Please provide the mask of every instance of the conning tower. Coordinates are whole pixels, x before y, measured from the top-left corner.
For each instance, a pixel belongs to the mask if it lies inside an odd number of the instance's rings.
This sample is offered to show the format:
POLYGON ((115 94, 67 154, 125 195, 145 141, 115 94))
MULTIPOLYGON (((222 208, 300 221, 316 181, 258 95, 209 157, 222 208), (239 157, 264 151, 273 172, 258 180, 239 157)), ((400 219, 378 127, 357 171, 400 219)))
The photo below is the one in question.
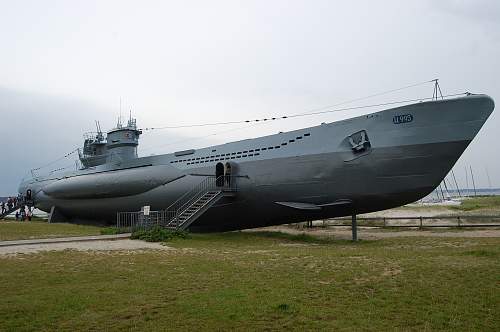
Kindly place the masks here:
POLYGON ((98 122, 96 120, 97 132, 91 132, 84 134, 84 142, 83 151, 78 148, 79 158, 82 164, 83 168, 93 167, 98 165, 105 164, 107 156, 106 151, 106 141, 101 130, 98 122))
POLYGON ((137 148, 140 134, 142 134, 142 131, 137 129, 136 123, 136 119, 130 118, 128 121, 127 126, 123 126, 119 120, 117 124, 117 127, 111 130, 107 134, 107 142, 106 146, 107 152, 107 162, 118 162, 133 159, 138 157, 137 152, 137 148))

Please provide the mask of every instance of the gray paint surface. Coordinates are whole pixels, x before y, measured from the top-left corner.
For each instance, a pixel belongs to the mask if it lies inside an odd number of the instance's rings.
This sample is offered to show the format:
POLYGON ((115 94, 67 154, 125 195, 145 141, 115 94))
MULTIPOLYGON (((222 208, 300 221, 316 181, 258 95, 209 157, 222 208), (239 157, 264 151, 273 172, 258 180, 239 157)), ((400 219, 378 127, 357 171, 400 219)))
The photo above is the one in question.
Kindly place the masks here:
POLYGON ((449 171, 489 117, 494 108, 494 101, 486 95, 471 95, 466 97, 447 100, 418 103, 331 123, 284 133, 218 145, 196 150, 192 153, 168 154, 134 159, 117 163, 109 163, 93 168, 26 180, 19 186, 20 193, 32 188, 36 206, 43 211, 49 211, 53 205, 70 220, 77 221, 113 222, 117 212, 138 210, 146 204, 154 210, 164 209, 207 176, 215 174, 215 165, 219 162, 233 162, 233 174, 238 175, 238 195, 220 201, 192 225, 192 230, 207 231, 237 229, 323 218, 375 211, 402 205, 423 197, 432 191, 449 171), (369 146, 363 151, 355 152, 348 137, 359 138, 362 131, 369 141, 369 146), (307 207, 318 206, 319 210, 307 207))

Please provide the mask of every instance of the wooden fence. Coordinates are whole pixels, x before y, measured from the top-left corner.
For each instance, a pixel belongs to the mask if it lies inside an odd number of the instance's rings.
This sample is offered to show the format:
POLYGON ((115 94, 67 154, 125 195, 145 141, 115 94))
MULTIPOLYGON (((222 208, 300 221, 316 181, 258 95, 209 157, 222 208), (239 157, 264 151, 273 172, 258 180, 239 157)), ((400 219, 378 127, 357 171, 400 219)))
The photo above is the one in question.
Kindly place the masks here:
MULTIPOLYGON (((434 216, 430 217, 426 216, 385 217, 368 217, 358 216, 357 219, 358 226, 365 227, 380 227, 393 228, 406 227, 410 228, 453 227, 500 227, 500 216, 482 215, 459 215, 454 216, 434 216)), ((338 218, 328 219, 321 222, 307 222, 305 227, 324 227, 351 226, 351 217, 340 217, 338 218)))

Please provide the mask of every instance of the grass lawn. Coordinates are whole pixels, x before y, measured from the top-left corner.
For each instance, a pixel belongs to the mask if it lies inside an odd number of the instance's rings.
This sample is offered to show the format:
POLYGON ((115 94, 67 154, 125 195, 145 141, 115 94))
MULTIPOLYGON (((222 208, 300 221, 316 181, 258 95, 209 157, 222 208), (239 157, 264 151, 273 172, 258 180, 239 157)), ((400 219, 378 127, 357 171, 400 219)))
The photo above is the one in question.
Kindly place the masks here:
POLYGON ((483 209, 488 210, 500 210, 500 196, 485 196, 483 197, 475 197, 463 200, 461 205, 453 206, 450 208, 454 210, 465 211, 475 211, 483 209))
POLYGON ((13 331, 84 331, 225 330, 413 330, 469 330, 488 331, 497 330, 500 324, 500 238, 396 238, 356 243, 274 233, 236 233, 191 235, 189 239, 177 239, 168 243, 176 250, 121 252, 85 252, 67 251, 0 257, 0 330, 13 331))
POLYGON ((4 221, 0 221, 0 241, 41 238, 46 238, 72 236, 99 235, 102 227, 61 223, 54 223, 50 224, 43 221, 20 222, 12 221, 4 221))
POLYGON ((461 205, 421 205, 416 203, 391 209, 397 211, 405 211, 409 213, 413 212, 418 213, 428 211, 440 212, 452 214, 477 214, 483 212, 487 214, 496 214, 500 213, 500 196, 479 196, 475 197, 469 197, 461 199, 461 205))

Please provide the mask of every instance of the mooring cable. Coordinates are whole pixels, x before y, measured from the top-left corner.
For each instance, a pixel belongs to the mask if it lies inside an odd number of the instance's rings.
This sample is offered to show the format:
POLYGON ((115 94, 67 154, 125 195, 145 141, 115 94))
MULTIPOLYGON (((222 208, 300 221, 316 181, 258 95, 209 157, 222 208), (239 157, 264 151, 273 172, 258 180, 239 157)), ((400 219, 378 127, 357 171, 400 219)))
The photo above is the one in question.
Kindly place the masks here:
MULTIPOLYGON (((394 105, 415 102, 421 102, 435 99, 430 97, 389 102, 341 108, 331 108, 387 94, 407 89, 436 81, 436 79, 431 80, 409 85, 402 87, 349 100, 344 102, 315 109, 302 113, 273 117, 249 120, 240 120, 220 122, 192 124, 156 127, 148 127, 139 129, 143 131, 149 131, 169 129, 191 128, 237 124, 247 124, 254 123, 254 125, 261 124, 268 122, 308 116, 347 111, 377 107, 394 105)), ((179 141, 168 144, 160 147, 187 141, 200 139, 225 133, 245 129, 249 126, 245 126, 203 136, 179 141)), ((80 149, 75 147, 75 149, 61 157, 44 165, 30 170, 33 172, 48 167, 72 155, 80 149)), ((470 94, 467 92, 444 95, 442 99, 470 94)))
POLYGON ((79 150, 79 148, 75 148, 75 149, 61 157, 57 159, 39 167, 30 170, 33 171, 31 172, 39 170, 43 168, 45 168, 54 164, 70 156, 79 150))
MULTIPOLYGON (((437 81, 434 79, 401 87, 361 97, 330 105, 319 108, 313 109, 307 112, 294 115, 294 117, 299 116, 305 116, 312 112, 316 112, 329 109, 339 106, 375 97, 380 96, 399 91, 411 88, 437 81)), ((290 116, 282 116, 280 117, 272 117, 260 119, 252 120, 241 120, 221 122, 208 123, 196 124, 178 125, 174 126, 150 127, 144 128, 140 130, 146 131, 168 129, 188 128, 197 127, 213 126, 234 124, 243 123, 266 121, 272 121, 276 120, 285 119, 290 116)))
MULTIPOLYGON (((140 129, 146 131, 189 128, 213 126, 248 123, 275 121, 293 118, 309 116, 323 114, 369 108, 394 105, 415 102, 434 100, 433 97, 425 97, 423 98, 411 99, 381 103, 341 108, 331 109, 329 106, 326 111, 325 108, 317 109, 314 111, 303 113, 273 117, 250 120, 242 120, 222 122, 207 123, 193 124, 158 127, 150 127, 140 129)), ((467 92, 444 95, 443 98, 449 98, 469 94, 467 92)))

